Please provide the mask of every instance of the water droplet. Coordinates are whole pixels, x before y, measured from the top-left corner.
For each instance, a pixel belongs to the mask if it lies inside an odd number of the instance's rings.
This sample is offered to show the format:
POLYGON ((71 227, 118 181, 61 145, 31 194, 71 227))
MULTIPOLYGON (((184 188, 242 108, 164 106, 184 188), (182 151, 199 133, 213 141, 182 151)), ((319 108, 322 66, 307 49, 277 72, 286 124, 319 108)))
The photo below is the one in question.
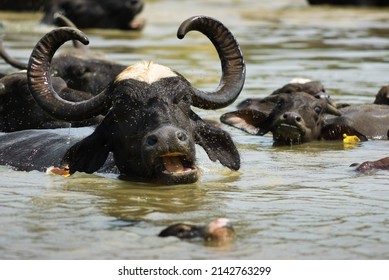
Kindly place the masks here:
POLYGON ((71 129, 72 125, 73 124, 69 123, 68 131, 68 135, 66 143, 67 144, 69 145, 70 144, 71 136, 71 129))

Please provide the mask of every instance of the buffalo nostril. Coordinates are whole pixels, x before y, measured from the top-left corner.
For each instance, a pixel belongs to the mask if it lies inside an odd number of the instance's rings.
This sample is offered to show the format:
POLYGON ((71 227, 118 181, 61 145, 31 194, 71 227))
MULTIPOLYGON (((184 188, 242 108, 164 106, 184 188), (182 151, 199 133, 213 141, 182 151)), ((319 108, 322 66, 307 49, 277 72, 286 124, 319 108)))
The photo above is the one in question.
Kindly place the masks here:
POLYGON ((181 141, 186 141, 188 137, 187 136, 184 132, 179 132, 181 131, 177 132, 176 133, 176 137, 181 141))
POLYGON ((296 122, 301 122, 302 118, 300 116, 296 116, 295 118, 296 122))
POLYGON ((284 113, 286 114, 283 114, 282 118, 283 116, 283 119, 287 119, 288 118, 288 114, 284 113))
POLYGON ((158 141, 158 139, 156 135, 151 135, 147 137, 146 140, 146 145, 147 143, 150 147, 151 146, 155 145, 158 141))

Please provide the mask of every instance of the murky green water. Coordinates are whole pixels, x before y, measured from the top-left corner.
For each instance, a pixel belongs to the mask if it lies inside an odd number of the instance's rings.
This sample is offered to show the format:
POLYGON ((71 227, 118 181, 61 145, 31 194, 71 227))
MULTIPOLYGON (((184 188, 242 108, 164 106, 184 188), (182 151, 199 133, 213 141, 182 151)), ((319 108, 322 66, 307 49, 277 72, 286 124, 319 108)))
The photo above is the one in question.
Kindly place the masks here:
MULTIPOLYGON (((198 146, 198 160, 203 172, 201 180, 193 185, 158 187, 136 183, 124 182, 112 177, 78 174, 69 178, 61 178, 37 172, 16 172, 0 166, 0 259, 303 259, 389 259, 389 174, 386 170, 364 175, 357 174, 349 167, 351 163, 377 159, 388 155, 389 141, 369 141, 350 149, 344 147, 342 143, 318 142, 289 147, 272 147, 271 136, 260 137, 250 136, 240 131, 227 127, 241 151, 242 165, 240 172, 232 172, 207 158, 205 152, 198 146), (233 222, 239 238, 229 247, 208 247, 199 241, 191 242, 170 238, 163 239, 156 236, 163 227, 176 222, 204 223, 218 217, 227 217, 233 222)), ((176 39, 176 31, 180 23, 188 17, 199 14, 210 15, 224 22, 240 41, 247 64, 247 77, 245 87, 238 101, 254 96, 264 97, 296 76, 321 80, 336 101, 354 103, 371 103, 378 89, 389 82, 389 9, 335 9, 327 7, 308 7, 304 0, 246 1, 223 0, 175 1, 147 1, 143 17, 147 19, 147 25, 143 32, 132 34, 120 31, 85 30, 91 41, 91 48, 106 53, 110 59, 126 64, 141 60, 153 60, 169 66, 185 75, 199 88, 212 89, 219 80, 220 67, 216 52, 205 37, 191 32, 183 41, 176 39)), ((50 27, 37 25, 38 15, 30 14, 24 15, 0 13, 1 24, 0 33, 6 33, 4 45, 13 57, 27 61, 33 45, 50 27)), ((223 113, 235 109, 235 105, 216 111, 198 111, 201 116, 216 119, 223 113)), ((13 71, 10 67, 0 62, 0 72, 13 71)))

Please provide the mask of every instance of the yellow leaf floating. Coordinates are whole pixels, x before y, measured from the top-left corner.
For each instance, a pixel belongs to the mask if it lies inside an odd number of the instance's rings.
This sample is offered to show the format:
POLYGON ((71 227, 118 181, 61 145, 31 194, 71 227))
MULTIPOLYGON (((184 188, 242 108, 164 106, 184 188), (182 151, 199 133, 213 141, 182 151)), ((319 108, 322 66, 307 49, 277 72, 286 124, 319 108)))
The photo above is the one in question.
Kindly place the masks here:
POLYGON ((347 134, 343 134, 343 142, 346 143, 350 144, 355 143, 361 142, 360 141, 360 140, 357 136, 353 135, 349 136, 347 134))
POLYGON ((60 175, 64 177, 69 177, 71 175, 70 172, 69 166, 64 166, 63 168, 53 167, 49 167, 46 171, 47 174, 60 175))

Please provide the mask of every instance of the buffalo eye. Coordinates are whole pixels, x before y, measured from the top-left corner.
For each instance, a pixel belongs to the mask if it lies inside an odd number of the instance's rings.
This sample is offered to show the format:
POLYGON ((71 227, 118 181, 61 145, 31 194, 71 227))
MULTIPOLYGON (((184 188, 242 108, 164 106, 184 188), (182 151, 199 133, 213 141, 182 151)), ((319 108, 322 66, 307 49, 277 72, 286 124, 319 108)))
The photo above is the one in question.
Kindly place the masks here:
POLYGON ((322 108, 319 106, 315 106, 314 111, 318 114, 320 114, 322 112, 322 108))
POLYGON ((183 102, 189 104, 191 104, 191 98, 189 94, 183 93, 179 93, 181 94, 178 94, 174 97, 173 102, 175 104, 179 104, 177 103, 183 102))
POLYGON ((285 103, 285 100, 283 99, 278 99, 276 105, 277 108, 281 108, 285 103))

